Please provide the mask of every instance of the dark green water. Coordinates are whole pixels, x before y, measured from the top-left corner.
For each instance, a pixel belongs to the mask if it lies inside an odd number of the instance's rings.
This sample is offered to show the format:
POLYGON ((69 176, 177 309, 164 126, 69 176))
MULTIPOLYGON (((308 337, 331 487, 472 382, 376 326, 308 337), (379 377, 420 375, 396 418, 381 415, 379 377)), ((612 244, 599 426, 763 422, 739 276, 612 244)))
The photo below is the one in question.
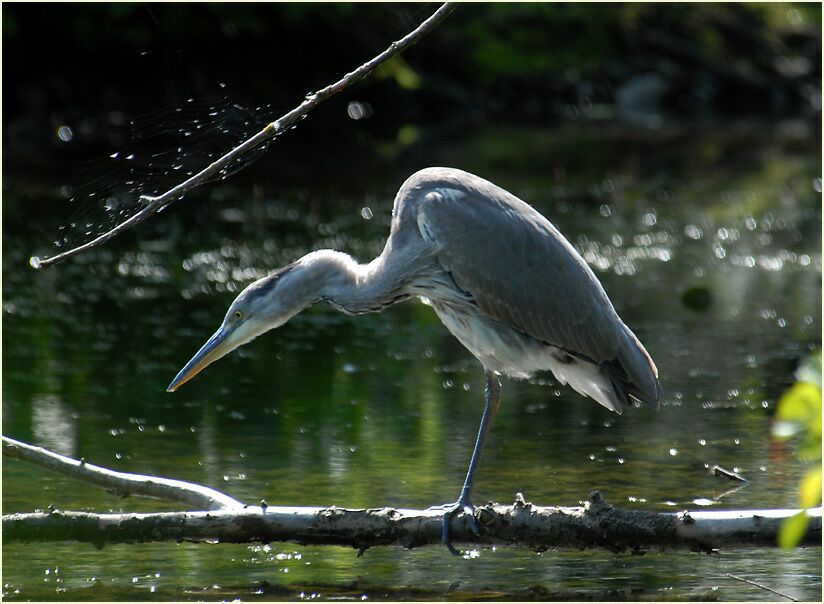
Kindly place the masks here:
MULTIPOLYGON (((545 131, 500 129, 428 134, 415 144, 365 158, 344 148, 306 149, 287 137, 253 168, 220 186, 208 185, 133 234, 51 270, 35 272, 27 265, 30 254, 44 252, 65 215, 58 208, 59 177, 5 175, 3 209, 3 434, 116 469, 206 483, 248 502, 295 505, 423 507, 456 499, 482 410, 481 366, 443 329, 431 308, 416 302, 396 306, 381 314, 351 319, 319 306, 219 362, 174 395, 164 387, 218 325, 229 303, 245 284, 315 248, 338 248, 367 261, 383 248, 394 193, 408 175, 426 165, 448 165, 473 171, 524 198, 550 218, 591 263, 622 317, 643 341, 658 365, 666 400, 658 412, 642 408, 619 417, 544 375, 527 382, 504 381, 504 406, 495 421, 476 482, 476 501, 511 501, 519 490, 535 503, 574 505, 596 487, 616 505, 662 510, 793 507, 803 466, 791 445, 770 438, 771 414, 799 359, 821 343, 820 151, 812 136, 796 125, 760 124, 633 136, 609 129, 545 131), (714 463, 743 473, 751 483, 724 496, 732 484, 707 472, 714 463), (710 296, 706 308, 689 309, 682 298, 693 287, 710 296)), ((12 542, 3 546, 3 597, 10 599, 198 599, 567 598, 775 600, 780 597, 727 576, 740 575, 802 600, 821 597, 821 550, 730 549, 713 556, 688 552, 652 552, 640 557, 606 552, 479 550, 463 560, 440 548, 370 550, 360 559, 352 549, 328 547, 161 544, 95 547, 70 543, 31 546, 12 542)), ((120 501, 101 491, 10 460, 3 464, 3 513, 55 507, 98 511, 173 509, 171 505, 134 499, 120 501)))

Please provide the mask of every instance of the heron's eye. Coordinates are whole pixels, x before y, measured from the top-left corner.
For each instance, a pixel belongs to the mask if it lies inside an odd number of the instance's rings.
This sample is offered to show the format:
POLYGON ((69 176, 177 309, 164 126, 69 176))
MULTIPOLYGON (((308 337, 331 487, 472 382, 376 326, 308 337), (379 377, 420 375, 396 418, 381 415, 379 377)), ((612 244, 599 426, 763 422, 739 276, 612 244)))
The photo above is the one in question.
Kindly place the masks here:
POLYGON ((234 313, 234 315, 235 319, 239 320, 243 318, 243 314, 242 311, 238 310, 237 309, 234 313))

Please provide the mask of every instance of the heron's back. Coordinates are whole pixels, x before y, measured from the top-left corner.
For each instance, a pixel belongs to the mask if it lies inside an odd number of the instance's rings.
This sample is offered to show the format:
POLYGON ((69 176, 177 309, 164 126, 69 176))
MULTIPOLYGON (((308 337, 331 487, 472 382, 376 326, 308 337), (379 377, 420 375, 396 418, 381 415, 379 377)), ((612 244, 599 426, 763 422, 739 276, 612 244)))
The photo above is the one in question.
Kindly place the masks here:
MULTIPOLYGON (((551 370, 561 380, 618 412, 630 405, 629 396, 656 407, 662 395, 654 363, 635 335, 620 319, 596 276, 574 248, 548 220, 526 203, 490 182, 460 170, 432 167, 410 176, 397 195, 393 231, 416 224, 420 235, 438 247, 437 259, 460 293, 467 294, 466 309, 450 301, 443 312, 456 315, 443 322, 484 363, 483 352, 471 343, 482 339, 488 348, 497 339, 467 335, 467 330, 499 332, 510 329, 526 342, 534 342, 547 360, 543 368, 551 370), (472 314, 470 322, 460 315, 472 314)), ((528 373, 534 370, 534 348, 518 340, 517 348, 526 349, 520 360, 523 371, 508 369, 508 374, 528 373)))

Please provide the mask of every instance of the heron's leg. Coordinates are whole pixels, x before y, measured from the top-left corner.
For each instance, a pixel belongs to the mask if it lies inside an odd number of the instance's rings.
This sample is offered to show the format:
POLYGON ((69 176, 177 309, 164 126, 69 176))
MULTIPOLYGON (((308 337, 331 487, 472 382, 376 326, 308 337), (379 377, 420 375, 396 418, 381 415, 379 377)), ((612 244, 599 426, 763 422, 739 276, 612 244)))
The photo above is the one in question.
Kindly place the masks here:
POLYGON ((450 521, 454 515, 460 511, 467 513, 471 519, 472 530, 477 534, 479 529, 474 513, 474 507, 470 500, 474 476, 491 424, 492 419, 500 407, 501 399, 501 384, 496 374, 490 370, 486 371, 485 406, 475 444, 466 477, 457 502, 446 507, 442 525, 442 541, 452 553, 457 555, 460 553, 452 546, 449 536, 450 521))

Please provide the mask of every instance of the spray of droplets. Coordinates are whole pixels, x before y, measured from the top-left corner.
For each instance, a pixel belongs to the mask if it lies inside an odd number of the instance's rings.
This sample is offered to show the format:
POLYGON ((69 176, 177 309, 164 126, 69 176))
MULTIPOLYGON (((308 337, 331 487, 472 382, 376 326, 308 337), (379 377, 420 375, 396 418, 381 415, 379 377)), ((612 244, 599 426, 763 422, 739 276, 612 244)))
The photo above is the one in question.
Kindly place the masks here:
MULTIPOLYGON (((63 188, 71 207, 71 217, 60 229, 55 245, 61 251, 80 245, 97 237, 132 217, 145 206, 141 196, 158 196, 202 170, 242 142, 257 133, 273 119, 273 108, 269 106, 250 108, 235 102, 227 96, 204 100, 188 99, 180 106, 167 106, 151 113, 135 117, 130 122, 130 142, 128 146, 84 167, 75 177, 80 186, 63 188)), ((263 154, 273 139, 229 163, 212 180, 223 179, 248 166, 263 154)))

